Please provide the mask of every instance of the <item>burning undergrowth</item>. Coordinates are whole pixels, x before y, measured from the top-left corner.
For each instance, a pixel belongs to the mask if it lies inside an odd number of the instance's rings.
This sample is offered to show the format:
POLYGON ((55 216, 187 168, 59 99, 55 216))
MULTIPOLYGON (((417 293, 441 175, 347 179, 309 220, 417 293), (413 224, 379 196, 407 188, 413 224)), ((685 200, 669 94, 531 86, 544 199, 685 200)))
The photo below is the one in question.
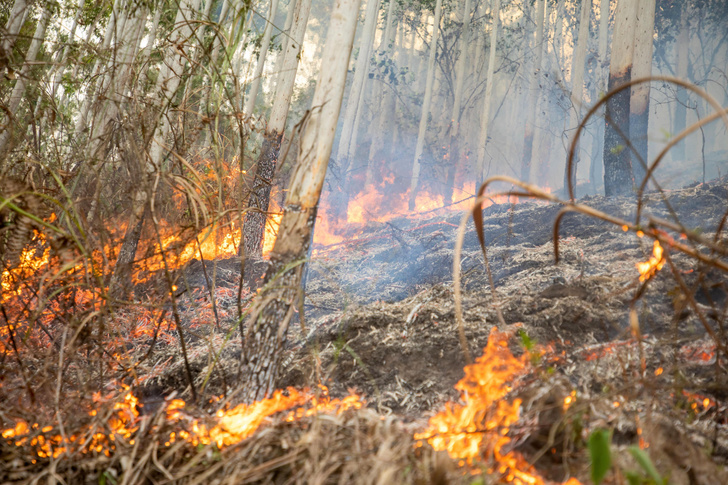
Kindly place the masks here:
MULTIPOLYGON (((624 450, 628 443, 646 446, 659 470, 677 483, 721 483, 724 476, 717 465, 727 458, 725 377, 720 354, 726 276, 665 245, 670 261, 655 253, 652 241, 587 216, 569 215, 561 222, 560 263, 554 266, 551 229, 559 207, 518 202, 487 206, 484 227, 497 294, 494 301, 473 227, 466 234, 461 263, 465 335, 471 353, 497 349, 499 366, 513 363, 498 391, 479 398, 473 385, 459 341, 451 272, 459 213, 442 211, 357 225, 340 243, 316 245, 307 279, 306 316, 290 335, 283 385, 295 387, 278 397, 288 404, 260 418, 263 428, 244 438, 225 441, 233 425, 218 427, 236 413, 235 388, 241 378, 238 323, 247 309, 248 293, 238 305, 239 259, 208 256, 187 260, 174 281, 175 306, 142 299, 142 305, 121 307, 84 336, 80 325, 56 332, 70 308, 82 308, 88 317, 105 311, 100 300, 71 299, 31 325, 4 328, 4 367, 18 372, 12 380, 4 370, 2 467, 8 479, 32 480, 45 472, 79 482, 81 476, 137 482, 211 480, 216 477, 252 481, 293 481, 366 479, 418 483, 466 480, 464 470, 522 484, 589 477, 587 441, 595 429, 611 429, 616 472, 636 467, 624 450), (327 382, 333 396, 344 397, 353 388, 369 408, 317 410, 316 393, 294 390, 327 382), (641 284, 636 265, 653 259, 654 272, 630 316, 629 307, 641 284), (450 450, 462 435, 472 440, 470 455, 435 453, 429 445, 450 450), (666 272, 672 262, 684 285, 695 287, 693 308, 678 281, 666 272), (496 304, 502 313, 511 337, 490 337, 498 319, 496 304), (24 339, 34 351, 20 354, 12 345, 24 339), (707 315, 714 335, 713 339, 700 318, 707 315), (463 414, 469 417, 461 425, 450 421, 463 414), (185 338, 186 356, 181 355, 181 334, 185 338), (102 386, 104 399, 91 399, 102 386), (201 396, 196 407, 191 387, 201 396), (63 413, 74 406, 85 413, 63 413), (433 416, 426 431, 423 416, 433 416), (672 445, 683 442, 679 456, 672 445), (42 340, 32 341, 31 328, 42 340), (634 317, 642 332, 634 333, 634 317), (449 401, 445 414, 436 414, 449 401), (62 452, 43 451, 45 445, 62 452)), ((666 194, 684 226, 711 232, 721 222, 727 190, 721 181, 666 194)), ((586 202, 602 211, 629 218, 635 209, 630 200, 593 198, 586 202)), ((150 266, 136 292, 142 296, 165 284, 150 266)), ((656 194, 648 205, 653 218, 668 216, 656 194)))

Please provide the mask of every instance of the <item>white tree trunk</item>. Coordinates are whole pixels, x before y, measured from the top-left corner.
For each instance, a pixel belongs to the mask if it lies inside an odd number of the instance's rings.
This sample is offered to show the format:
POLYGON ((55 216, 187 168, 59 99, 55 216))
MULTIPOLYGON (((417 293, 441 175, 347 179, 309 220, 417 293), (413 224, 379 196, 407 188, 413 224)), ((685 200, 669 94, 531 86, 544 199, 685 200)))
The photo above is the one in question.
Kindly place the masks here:
POLYGON ((268 18, 267 19, 256 67, 253 77, 252 82, 244 108, 244 115, 247 117, 252 114, 260 85, 262 79, 262 75, 269 47, 273 28, 273 24, 277 11, 279 0, 271 0, 268 18))
MULTIPOLYGON (((630 112, 630 138, 635 149, 636 153, 632 152, 632 166, 635 183, 639 185, 645 177, 646 171, 646 166, 649 162, 648 155, 648 136, 650 83, 643 83, 631 87, 630 112)), ((637 22, 634 39, 634 53, 632 74, 633 78, 648 77, 652 75, 653 42, 655 9, 655 0, 639 0, 639 5, 637 13, 637 22)))
POLYGON ((279 78, 279 83, 276 87, 275 99, 266 130, 268 134, 275 134, 279 135, 283 133, 285 126, 299 61, 299 56, 311 7, 311 0, 297 0, 296 10, 290 32, 290 36, 288 40, 279 78))
POLYGON ((281 48, 276 57, 274 72, 273 86, 277 86, 279 83, 280 74, 282 69, 282 66, 287 48, 291 28, 296 8, 297 0, 290 0, 287 9, 285 24, 281 36, 282 40, 281 44, 281 48))
MULTIPOLYGON (((581 117, 583 96, 584 73, 586 53, 589 34, 590 18, 592 4, 592 0, 581 0, 580 15, 578 34, 571 67, 572 83, 571 97, 573 108, 570 112, 569 122, 568 127, 570 131, 568 139, 569 141, 567 146, 570 147, 576 134, 576 129, 581 117)), ((578 147, 576 147, 574 159, 571 174, 565 169, 564 180, 564 188, 566 188, 570 176, 572 185, 575 187, 579 155, 578 147)))
POLYGON ((171 47, 167 53, 167 58, 160 71, 157 81, 157 98, 161 103, 156 125, 157 126, 150 150, 150 160, 153 167, 159 167, 163 157, 167 151, 166 144, 166 139, 170 129, 170 121, 167 112, 180 85, 187 58, 183 46, 193 38, 194 20, 199 12, 200 6, 200 0, 181 0, 179 6, 175 20, 175 28, 170 37, 171 47))
POLYGON ((442 0, 437 0, 434 13, 433 32, 431 37, 429 59, 428 58, 426 83, 419 128, 411 179, 409 199, 409 211, 414 210, 419 181, 420 167, 420 161, 423 151, 427 129, 432 97, 436 55, 439 36, 439 30, 442 6, 442 0))
POLYGON ((349 59, 353 42, 360 0, 336 0, 332 14, 323 55, 323 60, 306 128, 301 137, 297 164, 292 175, 285 203, 284 213, 271 256, 271 264, 265 276, 265 282, 278 278, 278 284, 268 286, 258 301, 267 302, 253 313, 253 320, 247 323, 244 337, 244 357, 246 382, 243 387, 243 396, 249 403, 272 393, 277 384, 289 324, 300 299, 299 291, 303 265, 299 262, 305 258, 310 244, 318 204, 334 140, 336 126, 343 96, 349 59))
MULTIPOLYGON (((564 12, 565 0, 559 0, 557 5, 556 12, 556 17, 554 25, 554 53, 559 61, 562 59, 563 43, 563 16, 564 12)), ((606 0, 607 2, 610 0, 606 0)))
MULTIPOLYGON (((605 193, 608 197, 631 192, 633 185, 630 152, 626 147, 626 139, 629 135, 629 114, 630 94, 629 89, 611 97, 606 104, 606 123, 603 152, 604 166, 605 193)), ((608 87, 610 91, 630 81, 632 72, 634 48, 634 32, 636 25, 636 17, 638 4, 638 0, 618 0, 615 16, 612 44, 608 87)))
POLYGON ((368 75, 369 55, 372 44, 374 31, 376 27, 377 14, 380 0, 368 0, 365 16, 365 21, 359 43, 359 54, 356 62, 354 75, 345 112, 336 158, 337 163, 342 169, 342 178, 348 167, 348 155, 352 138, 353 129, 365 80, 368 75))
POLYGON ((0 54, 11 58, 12 50, 17 40, 18 36, 27 16, 28 10, 30 4, 29 0, 15 0, 13 7, 5 26, 5 37, 0 45, 3 52, 0 52, 0 54))
MULTIPOLYGON (((690 38, 689 21, 689 5, 687 2, 683 5, 682 9, 679 33, 675 43, 675 47, 677 51, 676 76, 681 79, 688 81, 689 51, 690 38)), ((677 87, 677 102, 675 105, 675 113, 674 126, 671 131, 675 134, 682 132, 686 126, 686 120, 687 104, 689 99, 687 90, 681 87, 677 87)), ((686 157, 685 140, 681 140, 672 150, 672 159, 682 163, 686 161, 686 157)))
POLYGON ((492 96, 494 84, 494 73, 498 34, 500 15, 500 0, 492 0, 492 21, 490 37, 490 49, 487 68, 486 89, 483 104, 483 108, 481 118, 481 128, 477 148, 476 181, 476 189, 480 186, 486 177, 485 168, 485 155, 489 129, 490 124, 492 96))
POLYGON ((544 15, 545 11, 544 0, 537 0, 535 11, 536 35, 534 47, 535 53, 535 58, 532 71, 529 77, 529 85, 528 90, 529 102, 525 127, 524 142, 524 149, 521 168, 521 180, 525 182, 530 182, 532 157, 533 151, 534 128, 539 96, 539 81, 541 74, 543 51, 544 15))
MULTIPOLYGON (((372 101, 376 109, 374 109, 371 127, 372 142, 370 146, 368 159, 366 183, 367 185, 371 182, 372 172, 376 154, 382 148, 384 133, 384 128, 388 120, 386 119, 384 114, 392 100, 392 95, 391 90, 387 85, 387 79, 382 79, 376 84, 372 101)), ((381 43, 379 47, 379 58, 386 61, 391 59, 393 54, 392 41, 392 27, 394 12, 394 6, 395 2, 390 1, 387 11, 387 16, 386 25, 381 43)))
POLYGON ((46 29, 50 18, 55 9, 55 4, 50 4, 44 8, 34 34, 33 39, 26 54, 25 60, 9 98, 5 103, 6 113, 10 113, 10 116, 5 115, 2 125, 4 129, 0 134, 0 157, 4 157, 9 146, 14 124, 12 117, 16 116, 18 112, 18 108, 25 92, 28 82, 28 77, 44 41, 46 29))

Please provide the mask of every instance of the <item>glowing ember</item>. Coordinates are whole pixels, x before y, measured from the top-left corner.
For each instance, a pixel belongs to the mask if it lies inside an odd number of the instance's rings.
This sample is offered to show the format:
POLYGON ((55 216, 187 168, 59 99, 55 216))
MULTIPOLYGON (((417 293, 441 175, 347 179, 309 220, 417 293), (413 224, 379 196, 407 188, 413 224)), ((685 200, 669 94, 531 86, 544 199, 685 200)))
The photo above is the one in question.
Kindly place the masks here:
POLYGON ((665 260, 663 256, 663 249, 658 240, 655 240, 653 247, 653 254, 647 262, 642 262, 635 264, 640 274, 639 280, 643 282, 651 278, 664 266, 665 260))
MULTIPOLYGON (((482 356, 473 364, 465 367, 465 377, 455 386, 461 393, 463 404, 449 403, 444 411, 430 418, 428 428, 423 432, 415 434, 415 440, 425 440, 436 450, 446 450, 452 458, 470 463, 479 458, 492 458, 496 463, 488 471, 500 474, 506 482, 518 484, 545 484, 544 480, 539 476, 520 454, 514 451, 507 451, 511 438, 507 436, 510 428, 518 420, 521 401, 516 398, 511 404, 503 398, 512 390, 510 384, 527 369, 528 353, 517 359, 508 348, 509 334, 493 328, 482 356)), ((573 485, 580 483, 573 479, 566 483, 573 485)))

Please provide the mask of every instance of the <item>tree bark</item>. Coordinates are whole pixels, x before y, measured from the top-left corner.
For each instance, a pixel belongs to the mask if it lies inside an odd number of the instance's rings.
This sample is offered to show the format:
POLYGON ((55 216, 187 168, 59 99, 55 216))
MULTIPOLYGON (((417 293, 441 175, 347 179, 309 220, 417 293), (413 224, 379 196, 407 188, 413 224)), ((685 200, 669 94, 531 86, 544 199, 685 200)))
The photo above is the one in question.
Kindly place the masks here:
POLYGON ((434 15, 433 31, 430 44, 430 50, 427 68, 427 73, 424 96, 420 120, 416 147, 411 179, 409 199, 409 210, 414 211, 417 192, 419 187, 420 161, 423 152, 431 106, 436 56, 442 7, 442 0, 436 0, 434 15))
MULTIPOLYGON (((604 164, 605 195, 608 197, 630 193, 633 188, 632 172, 630 154, 627 144, 629 135, 630 91, 624 90, 610 97, 606 104, 606 119, 603 156, 604 164)), ((637 0, 618 0, 614 25, 608 88, 611 91, 631 80, 634 46, 634 34, 637 6, 637 0)))
POLYGON ((266 285, 259 296, 251 320, 246 323, 243 353, 245 378, 242 388, 242 397, 248 402, 261 399, 273 392, 277 384, 289 324, 298 305, 301 276, 307 251, 311 241, 313 225, 333 143, 344 90, 349 58, 352 48, 360 0, 336 0, 332 14, 323 56, 323 61, 312 103, 312 109, 300 142, 297 164, 291 179, 279 231, 271 256, 271 264, 265 275, 266 285))
MULTIPOLYGON (((650 95, 650 83, 642 83, 631 88, 630 112, 630 138, 635 150, 631 152, 634 181, 639 187, 646 174, 646 167, 649 162, 648 153, 648 134, 650 95)), ((634 58, 632 75, 636 78, 650 77, 652 73, 653 41, 655 9, 655 0, 639 0, 634 41, 634 58)))
MULTIPOLYGON (((299 57, 311 6, 311 0, 299 0, 296 5, 296 10, 291 28, 291 36, 286 50, 281 73, 276 91, 275 101, 270 116, 262 149, 256 164, 256 169, 253 187, 248 200, 248 210, 245 217, 243 229, 243 238, 238 252, 253 263, 245 265, 255 268, 254 262, 261 259, 267 212, 269 208, 271 184, 279 155, 280 145, 285 128, 299 61, 299 57)), ((243 277, 249 287, 258 281, 258 274, 253 272, 243 277)))

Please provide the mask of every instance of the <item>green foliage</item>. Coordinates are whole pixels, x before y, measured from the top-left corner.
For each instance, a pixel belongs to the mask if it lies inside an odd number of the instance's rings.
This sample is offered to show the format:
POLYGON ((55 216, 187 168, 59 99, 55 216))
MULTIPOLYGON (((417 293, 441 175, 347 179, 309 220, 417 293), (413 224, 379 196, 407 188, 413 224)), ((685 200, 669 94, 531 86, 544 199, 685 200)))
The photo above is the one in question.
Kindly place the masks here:
POLYGON ((610 449, 611 435, 609 431, 602 429, 597 429, 590 434, 588 441, 588 446, 591 464, 591 479, 596 485, 600 484, 611 467, 611 453, 610 449))

